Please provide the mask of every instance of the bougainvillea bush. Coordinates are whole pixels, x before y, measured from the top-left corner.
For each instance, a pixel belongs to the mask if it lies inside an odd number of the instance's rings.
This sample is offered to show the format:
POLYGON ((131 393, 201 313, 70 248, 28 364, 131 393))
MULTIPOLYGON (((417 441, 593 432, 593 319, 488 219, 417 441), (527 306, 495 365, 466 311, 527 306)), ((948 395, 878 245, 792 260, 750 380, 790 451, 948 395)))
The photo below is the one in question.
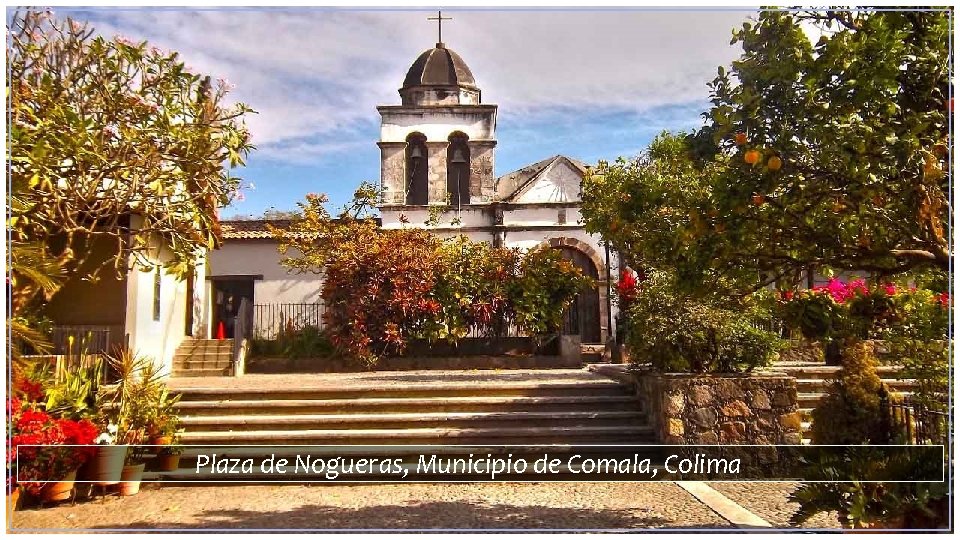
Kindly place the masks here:
POLYGON ((810 339, 895 339, 897 334, 906 334, 933 340, 945 339, 947 334, 950 296, 947 292, 938 293, 929 289, 899 285, 889 282, 869 285, 863 278, 846 282, 833 277, 827 284, 800 291, 781 291, 776 314, 787 327, 810 339))

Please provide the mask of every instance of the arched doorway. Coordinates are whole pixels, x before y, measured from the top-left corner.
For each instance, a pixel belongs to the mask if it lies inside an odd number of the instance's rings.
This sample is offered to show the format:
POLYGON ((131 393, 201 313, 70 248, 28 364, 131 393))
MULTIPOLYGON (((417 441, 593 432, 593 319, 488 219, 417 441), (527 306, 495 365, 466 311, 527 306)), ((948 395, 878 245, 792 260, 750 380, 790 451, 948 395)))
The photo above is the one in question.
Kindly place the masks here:
MULTIPOLYGON (((581 343, 601 343, 601 309, 599 292, 597 288, 588 286, 579 292, 564 314, 564 326, 563 330, 565 334, 580 334, 581 343)), ((587 254, 580 250, 570 246, 562 245, 553 248, 560 250, 563 258, 570 261, 586 275, 597 281, 599 280, 599 271, 596 265, 587 254)))

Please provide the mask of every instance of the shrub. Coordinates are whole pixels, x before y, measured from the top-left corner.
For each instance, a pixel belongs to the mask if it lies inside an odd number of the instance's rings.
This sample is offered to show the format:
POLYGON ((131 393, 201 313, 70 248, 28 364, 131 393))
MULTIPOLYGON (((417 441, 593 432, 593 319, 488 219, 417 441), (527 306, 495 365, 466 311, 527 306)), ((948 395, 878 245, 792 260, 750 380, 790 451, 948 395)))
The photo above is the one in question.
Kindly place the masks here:
POLYGON ((521 260, 519 276, 510 284, 511 298, 518 326, 533 335, 543 335, 558 332, 562 325, 564 311, 579 291, 592 285, 592 280, 584 275, 570 261, 563 259, 560 252, 551 248, 541 247, 525 253, 521 260))
POLYGON ((443 241, 423 230, 377 230, 360 228, 354 236, 344 235, 345 241, 334 251, 327 252, 324 289, 326 333, 334 347, 349 356, 373 364, 382 356, 402 354, 410 339, 458 341, 473 330, 483 335, 501 335, 508 324, 514 324, 527 333, 540 335, 558 331, 562 322, 562 312, 580 290, 591 282, 557 251, 549 248, 538 248, 525 253, 515 249, 494 248, 484 243, 473 243, 464 237, 443 241))
POLYGON ((863 444, 867 443, 882 444, 888 443, 892 440, 891 422, 887 405, 888 393, 876 371, 877 362, 872 343, 860 340, 851 340, 844 348, 839 379, 830 386, 828 393, 813 410, 811 430, 813 444, 863 444))
POLYGON ((656 370, 667 372, 728 372, 749 371, 769 364, 780 345, 780 339, 771 332, 760 329, 764 319, 762 306, 757 297, 739 301, 710 297, 695 298, 679 292, 674 277, 662 272, 651 272, 639 288, 629 312, 629 319, 636 322, 627 327, 627 345, 636 360, 649 362, 656 370))

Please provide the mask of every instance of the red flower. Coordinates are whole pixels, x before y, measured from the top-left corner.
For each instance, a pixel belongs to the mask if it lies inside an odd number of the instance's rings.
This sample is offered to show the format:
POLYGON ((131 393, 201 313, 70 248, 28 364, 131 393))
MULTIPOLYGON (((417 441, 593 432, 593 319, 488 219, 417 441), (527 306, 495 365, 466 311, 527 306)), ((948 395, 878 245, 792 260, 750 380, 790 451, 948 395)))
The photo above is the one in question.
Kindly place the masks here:
POLYGON ((897 292, 896 286, 892 283, 887 282, 883 287, 885 292, 888 296, 892 296, 896 294, 897 292))
POLYGON ((632 271, 625 269, 621 273, 620 279, 617 284, 617 293, 620 300, 623 304, 628 304, 637 298, 638 280, 632 271))
POLYGON ((781 291, 781 298, 786 301, 791 301, 794 297, 794 291, 791 290, 781 291))
POLYGON ((947 308, 949 308, 951 299, 949 292, 944 292, 939 294, 935 297, 940 306, 947 308))

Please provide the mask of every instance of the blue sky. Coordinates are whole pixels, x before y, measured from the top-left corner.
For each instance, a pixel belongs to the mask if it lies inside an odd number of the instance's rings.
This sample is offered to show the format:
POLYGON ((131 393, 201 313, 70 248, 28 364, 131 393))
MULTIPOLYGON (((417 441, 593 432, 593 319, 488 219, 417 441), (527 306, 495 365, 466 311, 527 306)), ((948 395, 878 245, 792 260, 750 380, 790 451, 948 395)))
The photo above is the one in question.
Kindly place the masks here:
MULTIPOLYGON (((389 10, 312 8, 266 9, 173 9, 59 8, 57 14, 87 21, 107 37, 117 34, 179 52, 188 66, 202 73, 227 79, 236 86, 230 97, 259 111, 247 120, 257 147, 245 167, 234 172, 256 187, 244 190, 245 199, 225 210, 221 215, 260 214, 267 208, 293 209, 307 192, 326 192, 335 206, 346 202, 359 182, 379 180, 378 104, 399 104, 398 89, 413 59, 436 43, 436 23, 425 20, 436 10, 394 9, 389 10)), ((464 8, 445 11, 444 42, 466 60, 483 92, 483 102, 499 104, 495 174, 499 176, 558 153, 588 162, 638 154, 659 131, 691 129, 700 125, 700 114, 708 104, 708 83, 716 74, 717 65, 726 65, 740 54, 730 43, 731 32, 752 13, 719 9, 705 10, 621 9, 611 10, 533 9, 516 10, 464 8)))

